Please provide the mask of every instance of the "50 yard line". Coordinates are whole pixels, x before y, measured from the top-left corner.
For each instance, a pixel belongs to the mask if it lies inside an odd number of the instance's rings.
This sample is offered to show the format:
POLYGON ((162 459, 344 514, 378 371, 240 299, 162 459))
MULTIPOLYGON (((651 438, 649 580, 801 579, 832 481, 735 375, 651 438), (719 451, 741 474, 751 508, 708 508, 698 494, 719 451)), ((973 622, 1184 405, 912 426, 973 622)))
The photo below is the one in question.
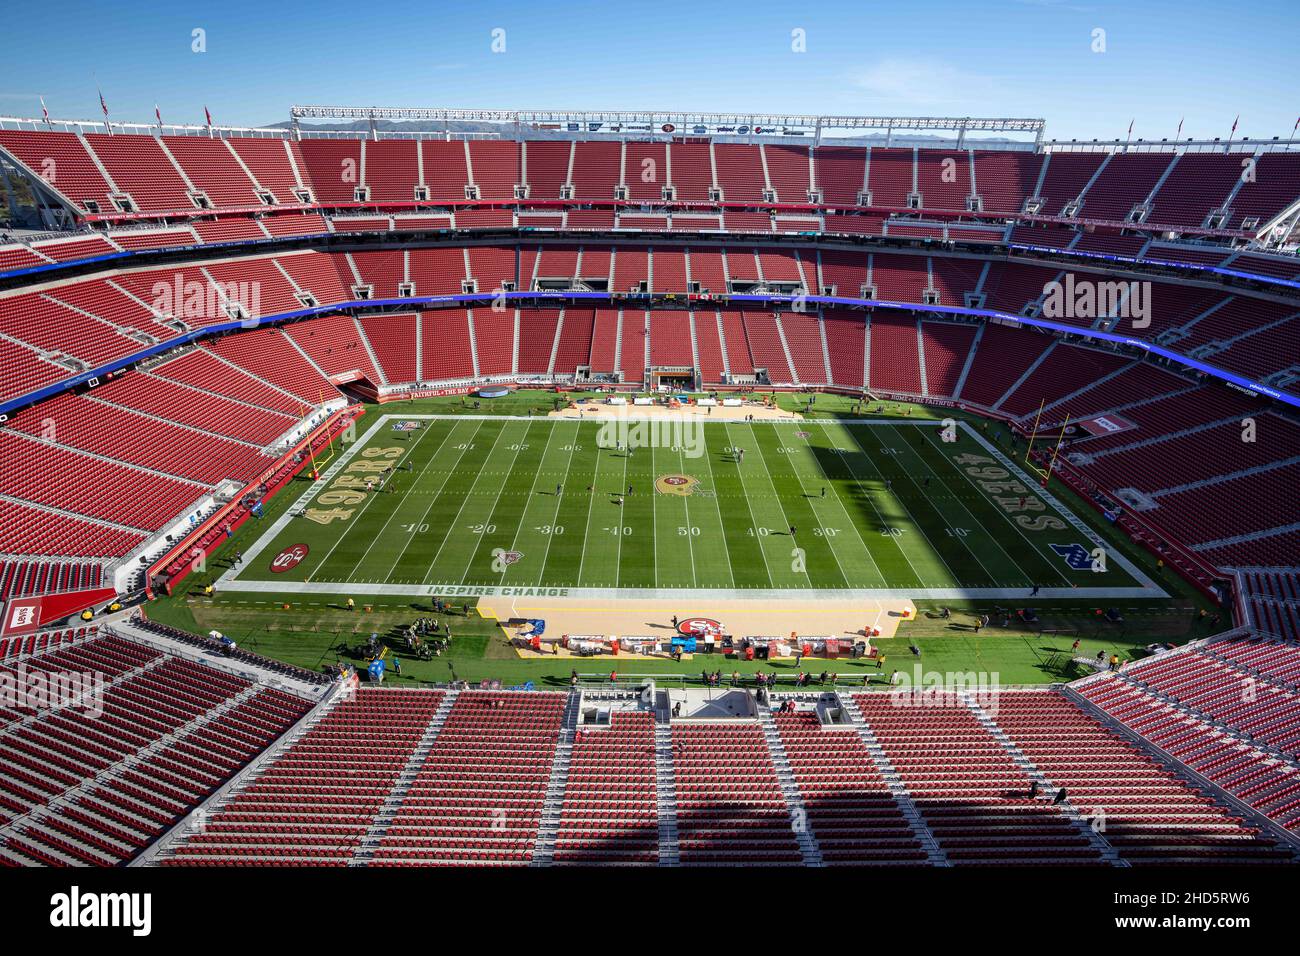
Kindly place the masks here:
POLYGON ((718 489, 711 462, 711 452, 704 432, 701 432, 701 440, 703 448, 702 456, 708 468, 715 513, 717 515, 719 532, 726 557, 726 566, 730 584, 734 587, 735 582, 731 556, 726 537, 726 525, 721 513, 721 508, 718 502, 718 489))

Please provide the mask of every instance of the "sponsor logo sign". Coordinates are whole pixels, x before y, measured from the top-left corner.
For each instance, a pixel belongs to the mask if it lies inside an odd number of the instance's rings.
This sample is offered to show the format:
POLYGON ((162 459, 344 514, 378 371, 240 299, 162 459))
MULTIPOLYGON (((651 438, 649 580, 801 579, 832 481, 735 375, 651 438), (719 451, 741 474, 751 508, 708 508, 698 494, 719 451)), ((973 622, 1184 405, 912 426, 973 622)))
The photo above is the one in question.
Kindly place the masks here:
POLYGON ((1114 434, 1129 430, 1137 427, 1135 423, 1125 418, 1115 415, 1106 415, 1082 420, 1077 423, 1079 427, 1090 435, 1094 436, 1114 434))
POLYGON ((41 619, 41 602, 39 598, 30 598, 24 600, 11 602, 6 611, 3 628, 0 628, 0 633, 15 633, 38 629, 41 619))

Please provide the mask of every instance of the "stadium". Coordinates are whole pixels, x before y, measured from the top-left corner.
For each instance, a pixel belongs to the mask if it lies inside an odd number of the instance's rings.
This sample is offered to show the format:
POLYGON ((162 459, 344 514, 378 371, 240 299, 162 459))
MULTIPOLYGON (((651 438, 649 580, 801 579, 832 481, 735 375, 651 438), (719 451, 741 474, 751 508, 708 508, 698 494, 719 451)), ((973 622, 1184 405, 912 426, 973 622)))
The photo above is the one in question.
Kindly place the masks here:
POLYGON ((102 116, 0 115, 0 602, 0 865, 25 868, 770 867, 1263 867, 1295 865, 1300 846, 1300 145, 1293 137, 1069 140, 1034 118, 292 105, 285 123, 252 127, 118 120, 100 93, 102 116))

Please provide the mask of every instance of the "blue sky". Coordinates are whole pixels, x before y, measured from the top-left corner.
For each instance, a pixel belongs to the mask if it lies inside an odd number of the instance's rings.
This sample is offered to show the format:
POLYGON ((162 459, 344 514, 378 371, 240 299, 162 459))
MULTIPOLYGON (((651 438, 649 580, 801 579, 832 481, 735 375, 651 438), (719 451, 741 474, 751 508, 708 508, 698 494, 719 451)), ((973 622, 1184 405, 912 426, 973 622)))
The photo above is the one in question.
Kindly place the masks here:
POLYGON ((151 122, 156 102, 166 122, 201 122, 205 103, 218 124, 255 125, 287 119, 291 103, 512 108, 637 108, 911 115, 1029 116, 1046 118, 1049 137, 1123 138, 1132 118, 1135 138, 1171 137, 1185 115, 1184 136, 1225 136, 1239 112, 1238 137, 1289 136, 1300 110, 1294 83, 1294 40, 1300 33, 1299 0, 1266 0, 1241 5, 1203 0, 907 0, 812 3, 722 2, 420 2, 207 3, 49 2, 13 8, 0 41, 0 115, 38 116, 41 93, 54 117, 98 117, 97 85, 102 88, 114 119, 151 122), (206 31, 206 52, 191 51, 194 29, 206 31), (505 30, 505 52, 492 52, 492 30, 505 30), (806 53, 792 51, 792 30, 804 30, 806 53), (1096 29, 1104 30, 1105 52, 1093 52, 1096 29))

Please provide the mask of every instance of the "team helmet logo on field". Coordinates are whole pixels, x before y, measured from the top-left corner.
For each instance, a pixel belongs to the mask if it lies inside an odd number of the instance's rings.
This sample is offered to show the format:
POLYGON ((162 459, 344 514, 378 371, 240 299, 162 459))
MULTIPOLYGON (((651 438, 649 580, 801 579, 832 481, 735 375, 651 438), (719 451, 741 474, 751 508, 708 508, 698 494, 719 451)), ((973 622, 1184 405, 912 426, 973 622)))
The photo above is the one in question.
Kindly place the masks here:
POLYGON ((300 543, 288 547, 283 550, 274 558, 269 567, 271 573, 284 573, 297 566, 309 554, 309 548, 307 544, 300 543))
POLYGON ((694 617, 679 621, 678 632, 684 636, 690 637, 705 634, 720 635, 723 630, 721 623, 716 620, 700 617, 694 617))
POLYGON ((494 573, 503 573, 507 567, 520 561, 524 556, 522 552, 515 550, 506 550, 497 548, 492 551, 494 573))
POLYGON ((1051 549, 1057 554, 1063 558, 1070 569, 1084 571, 1093 569, 1094 561, 1091 551, 1078 543, 1067 545, 1050 544, 1051 549))
POLYGON ((662 476, 656 479, 655 484, 656 491, 662 494, 669 494, 683 496, 691 495, 698 484, 698 479, 687 475, 671 474, 662 476))

